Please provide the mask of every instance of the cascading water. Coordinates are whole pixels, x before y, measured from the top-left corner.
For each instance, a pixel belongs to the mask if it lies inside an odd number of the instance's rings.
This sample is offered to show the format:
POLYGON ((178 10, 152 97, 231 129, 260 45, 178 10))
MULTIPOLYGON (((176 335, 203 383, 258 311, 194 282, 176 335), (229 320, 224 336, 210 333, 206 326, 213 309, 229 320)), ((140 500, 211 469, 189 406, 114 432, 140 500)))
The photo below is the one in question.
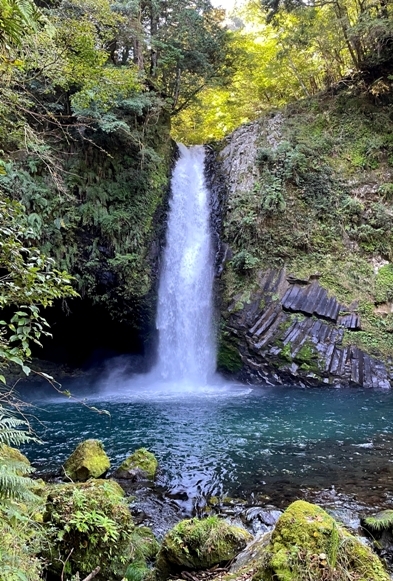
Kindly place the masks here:
POLYGON ((197 385, 203 385, 214 372, 216 364, 216 350, 213 326, 213 299, 214 255, 212 245, 210 221, 209 193, 204 180, 204 164, 205 154, 203 146, 196 146, 189 148, 179 144, 180 156, 176 164, 172 177, 170 207, 167 229, 167 238, 159 289, 157 324, 159 334, 158 357, 157 365, 154 371, 165 381, 186 382, 197 385))

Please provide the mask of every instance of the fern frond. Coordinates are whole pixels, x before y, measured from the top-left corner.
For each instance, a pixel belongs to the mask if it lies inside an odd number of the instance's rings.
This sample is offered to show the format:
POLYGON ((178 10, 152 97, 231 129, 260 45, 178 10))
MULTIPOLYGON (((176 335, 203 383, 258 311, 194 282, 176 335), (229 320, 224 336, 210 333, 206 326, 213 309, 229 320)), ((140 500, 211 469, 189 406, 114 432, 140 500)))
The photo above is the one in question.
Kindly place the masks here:
POLYGON ((15 417, 9 410, 0 405, 0 444, 19 446, 28 442, 37 440, 20 428, 26 429, 27 425, 25 421, 15 417))
MULTIPOLYGON (((17 468, 20 468, 21 463, 17 463, 13 466, 3 460, 0 460, 0 500, 7 500, 11 499, 24 500, 31 500, 36 497, 30 489, 35 485, 34 480, 17 472, 17 468)), ((30 468, 26 465, 24 465, 25 468, 30 468)))

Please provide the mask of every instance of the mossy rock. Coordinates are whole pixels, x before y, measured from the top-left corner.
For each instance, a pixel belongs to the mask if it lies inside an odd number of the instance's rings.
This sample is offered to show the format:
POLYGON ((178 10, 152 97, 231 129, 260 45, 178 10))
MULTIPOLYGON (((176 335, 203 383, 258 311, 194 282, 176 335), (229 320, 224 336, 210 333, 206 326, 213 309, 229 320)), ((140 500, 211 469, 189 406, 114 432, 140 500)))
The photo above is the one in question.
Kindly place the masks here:
POLYGON ((140 448, 131 455, 127 457, 113 475, 115 478, 124 479, 139 480, 143 479, 154 480, 158 467, 158 462, 154 454, 149 451, 145 448, 140 448))
POLYGON ((352 578, 358 581, 388 581, 389 577, 377 556, 366 546, 336 523, 334 519, 320 507, 303 501, 297 501, 290 505, 278 521, 268 548, 268 559, 256 574, 253 580, 274 581, 300 581, 304 579, 344 581, 352 578))
POLYGON ((123 578, 128 564, 138 552, 137 547, 142 543, 138 537, 138 543, 133 542, 135 527, 122 489, 115 481, 97 479, 82 483, 69 483, 50 486, 44 517, 47 533, 47 552, 43 555, 48 563, 48 569, 51 574, 59 575, 62 571, 63 563, 67 563, 66 570, 67 578, 79 572, 82 578, 100 565, 101 571, 96 580, 115 580, 123 578))
POLYGON ((78 445, 74 451, 64 464, 64 471, 67 477, 76 482, 83 482, 91 478, 98 478, 105 474, 110 469, 110 461, 104 450, 102 442, 94 439, 88 439, 78 445))
POLYGON ((4 458, 8 460, 11 460, 25 464, 30 466, 30 462, 26 456, 17 449, 9 446, 4 443, 0 445, 0 458, 4 458))
POLYGON ((164 538, 157 560, 158 577, 165 580, 169 575, 177 573, 183 569, 199 570, 209 568, 217 564, 231 560, 252 540, 252 536, 244 529, 230 524, 214 515, 205 519, 199 519, 195 518, 178 523, 164 538))
POLYGON ((219 345, 218 353, 217 358, 217 365, 218 369, 227 372, 234 373, 238 372, 242 369, 243 365, 242 359, 236 346, 227 341, 222 340, 219 345))

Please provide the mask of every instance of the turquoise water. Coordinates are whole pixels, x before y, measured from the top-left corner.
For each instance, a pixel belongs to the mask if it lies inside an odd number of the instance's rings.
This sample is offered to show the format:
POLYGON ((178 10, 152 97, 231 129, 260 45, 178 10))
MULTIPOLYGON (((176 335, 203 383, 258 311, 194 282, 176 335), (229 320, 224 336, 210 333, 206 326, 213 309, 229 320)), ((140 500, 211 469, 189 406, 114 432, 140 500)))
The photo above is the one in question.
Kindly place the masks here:
POLYGON ((334 485, 336 489, 365 501, 382 502, 389 496, 393 473, 393 393, 356 389, 331 389, 324 387, 305 390, 292 387, 251 388, 247 386, 221 385, 196 389, 183 387, 146 388, 142 380, 107 387, 86 399, 85 404, 110 413, 101 415, 82 404, 47 396, 34 403, 34 426, 45 444, 29 446, 26 451, 36 467, 43 471, 57 470, 79 442, 87 438, 101 438, 114 468, 136 448, 145 446, 157 455, 160 465, 159 483, 168 487, 173 495, 194 498, 200 495, 220 494, 248 497, 252 492, 277 504, 284 504, 308 488, 318 490, 334 485))

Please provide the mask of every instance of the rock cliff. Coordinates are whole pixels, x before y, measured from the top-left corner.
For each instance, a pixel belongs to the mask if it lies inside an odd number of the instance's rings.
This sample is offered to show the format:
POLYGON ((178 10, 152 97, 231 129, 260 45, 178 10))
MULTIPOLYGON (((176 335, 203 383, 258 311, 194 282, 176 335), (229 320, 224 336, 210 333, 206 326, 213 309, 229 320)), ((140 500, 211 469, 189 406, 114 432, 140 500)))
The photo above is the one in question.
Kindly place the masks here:
POLYGON ((217 255, 221 304, 219 368, 253 382, 299 382, 303 384, 354 384, 366 387, 390 388, 393 377, 391 355, 393 351, 393 266, 390 261, 393 254, 392 238, 393 216, 392 206, 393 178, 393 90, 389 87, 384 101, 375 98, 370 90, 354 84, 344 90, 290 106, 238 129, 210 153, 209 174, 214 200, 221 200, 221 216, 214 205, 215 225, 221 232, 217 255))

